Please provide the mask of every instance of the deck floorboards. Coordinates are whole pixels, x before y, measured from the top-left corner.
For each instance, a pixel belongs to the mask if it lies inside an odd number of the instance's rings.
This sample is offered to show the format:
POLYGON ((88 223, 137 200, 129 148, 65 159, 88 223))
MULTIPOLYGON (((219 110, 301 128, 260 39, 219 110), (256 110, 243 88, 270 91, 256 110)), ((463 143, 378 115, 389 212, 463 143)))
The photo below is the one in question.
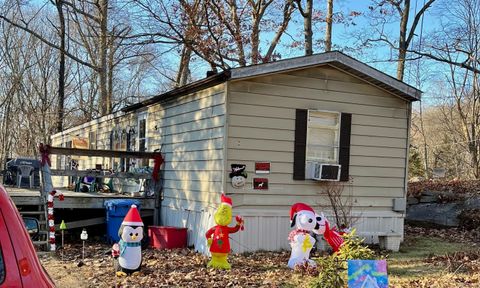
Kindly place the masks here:
MULTIPOLYGON (((57 192, 64 194, 64 201, 60 201, 55 197, 55 208, 89 209, 104 209, 104 202, 108 200, 119 199, 134 199, 140 202, 141 209, 154 209, 155 205, 155 199, 152 197, 147 198, 143 197, 131 197, 130 195, 126 195, 115 193, 90 193, 69 191, 67 190, 57 189, 57 192)), ((17 206, 26 205, 41 205, 40 192, 38 189, 32 189, 13 187, 7 187, 5 188, 12 199, 17 206)))

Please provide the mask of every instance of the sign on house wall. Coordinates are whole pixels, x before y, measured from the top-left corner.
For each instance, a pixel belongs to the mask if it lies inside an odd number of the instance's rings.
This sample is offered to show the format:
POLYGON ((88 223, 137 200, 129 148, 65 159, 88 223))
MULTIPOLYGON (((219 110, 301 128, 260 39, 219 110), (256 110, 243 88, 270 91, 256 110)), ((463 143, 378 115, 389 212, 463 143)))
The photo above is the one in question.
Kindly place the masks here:
POLYGON ((268 190, 268 178, 253 178, 253 188, 256 190, 268 190))
POLYGON ((88 138, 82 137, 73 137, 72 140, 72 146, 73 148, 84 149, 88 149, 89 147, 89 145, 88 138))
POLYGON ((270 172, 271 166, 270 162, 255 162, 255 173, 258 174, 269 174, 270 172))

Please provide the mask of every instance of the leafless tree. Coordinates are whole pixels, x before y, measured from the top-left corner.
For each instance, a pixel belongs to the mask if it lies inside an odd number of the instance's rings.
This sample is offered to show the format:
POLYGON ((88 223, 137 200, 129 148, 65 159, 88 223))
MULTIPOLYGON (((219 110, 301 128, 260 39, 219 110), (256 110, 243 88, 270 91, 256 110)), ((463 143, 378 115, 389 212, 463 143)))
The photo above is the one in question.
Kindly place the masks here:
POLYGON ((413 16, 412 19, 410 15, 412 9, 410 0, 372 0, 372 4, 369 8, 371 13, 367 16, 370 20, 373 31, 369 30, 366 36, 364 34, 363 45, 369 45, 373 43, 379 43, 386 44, 397 53, 396 61, 397 63, 397 68, 396 79, 403 81, 405 69, 405 64, 407 60, 407 53, 411 50, 413 42, 418 25, 421 21, 422 17, 425 13, 432 5, 437 0, 429 0, 422 4, 413 16), (387 25, 393 23, 399 23, 399 33, 397 39, 392 39, 387 30, 387 25))
POLYGON ((327 8, 325 36, 325 50, 326 52, 331 51, 332 41, 332 34, 333 14, 333 0, 327 0, 327 8))

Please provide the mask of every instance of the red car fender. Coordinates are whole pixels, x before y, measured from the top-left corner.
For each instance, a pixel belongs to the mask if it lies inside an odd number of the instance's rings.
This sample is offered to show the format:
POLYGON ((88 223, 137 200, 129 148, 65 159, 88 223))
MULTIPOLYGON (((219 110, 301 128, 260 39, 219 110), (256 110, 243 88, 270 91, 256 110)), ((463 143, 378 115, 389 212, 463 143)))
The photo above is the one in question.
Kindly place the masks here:
MULTIPOLYGON (((16 287, 33 287, 46 288, 55 287, 53 282, 42 266, 38 258, 32 242, 28 233, 25 228, 23 220, 20 215, 13 202, 8 195, 4 188, 0 185, 0 212, 6 225, 7 234, 11 240, 11 246, 13 246, 13 251, 15 255, 16 263, 16 267, 6 266, 7 276, 9 271, 16 269, 20 275, 18 282, 21 285, 16 287)), ((1 250, 6 250, 3 246, 1 250)), ((8 265, 11 265, 10 261, 8 265)), ((0 287, 3 287, 4 283, 0 287)), ((9 285, 4 287, 10 287, 9 285)))

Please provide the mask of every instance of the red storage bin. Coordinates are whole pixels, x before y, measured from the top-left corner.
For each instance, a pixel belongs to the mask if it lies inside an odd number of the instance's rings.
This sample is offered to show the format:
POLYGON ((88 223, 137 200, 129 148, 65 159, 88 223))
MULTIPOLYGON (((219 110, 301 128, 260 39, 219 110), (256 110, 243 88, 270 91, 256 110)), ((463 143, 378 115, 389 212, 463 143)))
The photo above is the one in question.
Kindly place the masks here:
POLYGON ((160 249, 164 249, 183 248, 187 246, 187 228, 183 228, 168 226, 150 226, 148 229, 148 235, 150 239, 150 245, 154 248, 160 249))

